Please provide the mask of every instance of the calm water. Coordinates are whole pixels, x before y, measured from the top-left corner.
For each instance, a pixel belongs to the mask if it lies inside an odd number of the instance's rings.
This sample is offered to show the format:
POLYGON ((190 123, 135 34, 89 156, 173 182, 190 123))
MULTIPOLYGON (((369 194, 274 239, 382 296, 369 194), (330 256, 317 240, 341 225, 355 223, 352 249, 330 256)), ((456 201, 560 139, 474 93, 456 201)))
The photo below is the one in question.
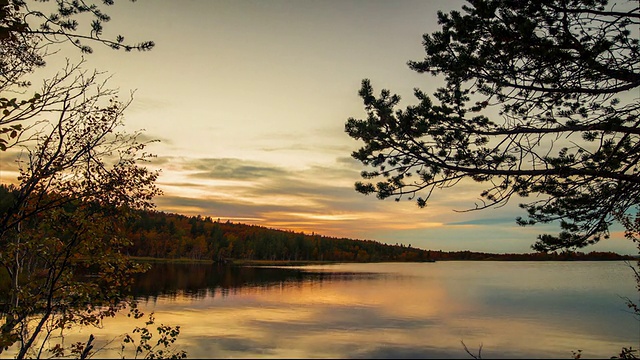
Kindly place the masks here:
MULTIPOLYGON (((625 346, 640 347, 640 322, 630 314, 621 297, 638 298, 632 272, 624 262, 472 262, 452 261, 432 263, 392 263, 328 265, 290 268, 219 268, 209 265, 159 264, 138 281, 137 294, 145 311, 155 311, 158 323, 181 325, 182 331, 177 344, 191 357, 242 358, 472 358, 464 352, 461 340, 475 353, 482 343, 482 358, 570 358, 572 350, 582 349, 583 357, 609 358, 625 346)), ((114 338, 139 324, 123 316, 105 321, 104 330, 83 329, 81 336, 96 333, 101 339, 114 338)), ((118 356, 106 349, 99 356, 118 356)))

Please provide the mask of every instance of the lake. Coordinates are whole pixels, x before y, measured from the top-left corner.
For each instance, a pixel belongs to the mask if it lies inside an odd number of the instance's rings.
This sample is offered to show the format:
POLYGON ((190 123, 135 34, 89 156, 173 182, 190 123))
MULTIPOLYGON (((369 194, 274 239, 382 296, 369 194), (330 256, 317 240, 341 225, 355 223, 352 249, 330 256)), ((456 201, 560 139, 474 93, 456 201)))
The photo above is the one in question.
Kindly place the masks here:
MULTIPOLYGON (((136 294, 144 311, 155 311, 157 324, 180 325, 182 331, 176 345, 195 358, 472 358, 463 350, 462 340, 475 355, 482 343, 482 358, 571 358, 573 350, 581 349, 584 358, 607 358, 617 354, 623 346, 640 347, 640 323, 629 311, 622 297, 638 299, 632 272, 625 262, 552 262, 445 261, 433 263, 367 263, 293 267, 221 267, 199 264, 157 264, 137 281, 136 294)), ((100 339, 115 338, 144 322, 120 316, 105 321, 104 329, 82 329, 79 335, 97 334, 100 339)), ((117 351, 108 347, 97 356, 117 356, 117 351)))

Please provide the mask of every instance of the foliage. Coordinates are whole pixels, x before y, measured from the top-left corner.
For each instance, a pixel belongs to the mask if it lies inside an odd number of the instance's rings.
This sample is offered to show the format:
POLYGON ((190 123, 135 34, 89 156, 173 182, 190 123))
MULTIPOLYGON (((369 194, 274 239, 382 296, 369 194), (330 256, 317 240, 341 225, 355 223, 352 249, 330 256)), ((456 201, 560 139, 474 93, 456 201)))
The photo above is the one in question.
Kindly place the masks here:
POLYGON ((486 185, 474 210, 504 205, 514 197, 536 195, 537 199, 520 205, 527 211, 528 218, 517 218, 520 226, 558 221, 561 228, 559 235, 541 234, 533 247, 538 252, 580 248, 608 237, 610 225, 625 214, 638 212, 640 203, 640 177, 638 173, 640 122, 637 89, 640 85, 640 50, 637 30, 640 23, 640 10, 636 0, 609 5, 606 0, 554 0, 532 1, 474 0, 462 8, 465 12, 437 13, 441 30, 424 36, 425 60, 409 62, 409 67, 417 72, 443 76, 445 84, 431 97, 416 88, 417 105, 396 109, 401 98, 385 89, 376 97, 369 80, 363 80, 360 92, 367 114, 366 120, 349 119, 345 127, 347 134, 365 144, 352 156, 375 170, 361 172, 364 179, 380 179, 378 183, 358 182, 355 189, 364 194, 375 193, 381 200, 390 197, 415 199, 420 208, 426 206, 433 190, 452 187, 470 180, 486 185))
MULTIPOLYGON (((121 49, 127 51, 135 50, 144 51, 151 50, 155 45, 153 41, 145 41, 134 44, 126 43, 124 35, 117 35, 113 39, 103 37, 104 26, 111 18, 100 5, 84 1, 70 0, 56 0, 54 5, 48 7, 50 0, 29 1, 21 0, 0 0, 0 39, 6 39, 17 42, 35 35, 39 37, 48 45, 52 43, 71 43, 84 53, 92 53, 94 49, 87 43, 98 43, 117 50, 121 49), (80 19, 90 19, 90 25, 83 25, 80 19)), ((114 5, 115 0, 102 0, 102 7, 114 5)), ((39 48, 43 46, 39 44, 39 48)))
MULTIPOLYGON (((36 93, 23 99, 9 97, 9 93, 23 95, 23 90, 32 84, 25 76, 46 65, 45 58, 60 51, 53 46, 65 43, 69 43, 80 49, 82 53, 92 53, 94 49, 88 44, 95 43, 107 46, 112 49, 130 51, 134 49, 142 51, 151 50, 155 45, 153 41, 145 41, 135 44, 126 43, 124 36, 118 35, 113 39, 103 37, 104 26, 111 18, 97 5, 83 1, 69 0, 56 0, 53 6, 49 0, 34 1, 14 0, 0 0, 0 95, 0 152, 5 150, 19 140, 22 132, 26 130, 24 121, 33 117, 33 111, 44 106, 40 98, 43 93, 36 93), (80 21, 90 21, 89 28, 80 21)), ((102 6, 110 6, 114 4, 114 0, 104 0, 102 6)))
MULTIPOLYGON (((0 274, 4 279, 0 293, 0 353, 10 348, 18 358, 40 358, 54 339, 53 331, 62 333, 73 326, 100 326, 103 319, 135 303, 125 294, 133 275, 145 268, 128 260, 121 250, 130 245, 124 234, 123 224, 134 215, 134 210, 152 208, 152 198, 160 192, 154 183, 159 174, 139 164, 152 156, 144 151, 147 143, 142 141, 140 133, 123 132, 123 113, 130 101, 119 101, 115 91, 108 88, 102 73, 83 70, 84 61, 68 64, 53 77, 45 79, 37 92, 32 92, 28 76, 37 69, 46 65, 45 58, 59 51, 58 44, 68 41, 86 53, 92 52, 86 41, 126 50, 151 48, 154 43, 148 42, 133 46, 125 44, 122 36, 113 41, 101 38, 103 24, 110 19, 98 6, 81 1, 58 0, 49 16, 36 8, 47 8, 47 1, 32 2, 0 0, 0 149, 4 156, 15 158, 19 174, 14 184, 1 186, 0 217, 0 274), (78 19, 91 19, 91 29, 84 32, 78 19)), ((90 343, 65 349, 60 343, 47 350, 54 356, 63 356, 67 350, 78 356, 87 356, 90 343)), ((105 6, 114 4, 112 0, 103 2, 105 6)))
POLYGON ((170 349, 177 339, 180 333, 180 326, 172 327, 162 324, 156 327, 158 338, 153 345, 153 335, 148 326, 155 325, 155 318, 153 313, 151 313, 148 320, 143 327, 136 327, 133 331, 134 335, 126 334, 121 347, 121 355, 130 344, 134 349, 135 354, 133 358, 137 359, 141 355, 146 359, 180 359, 188 357, 185 351, 177 351, 170 349))
MULTIPOLYGON (((65 331, 74 326, 100 326, 103 318, 113 316, 119 311, 132 303, 124 291, 131 285, 132 275, 145 270, 143 266, 133 263, 124 256, 121 250, 129 244, 119 224, 129 216, 126 210, 75 201, 41 211, 21 221, 17 226, 8 229, 3 233, 2 256, 1 263, 10 278, 10 287, 3 289, 0 303, 5 322, 2 326, 2 343, 4 350, 18 341, 19 347, 18 357, 40 357, 45 346, 54 330, 65 331)), ((47 198, 57 197, 57 194, 43 196, 47 198)), ((15 186, 12 193, 3 195, 13 195, 17 193, 15 186)))
POLYGON ((638 350, 631 347, 628 348, 624 347, 621 351, 618 356, 614 357, 611 358, 615 359, 638 359, 638 350))
POLYGON ((151 211, 140 212, 139 217, 128 224, 128 236, 132 243, 128 250, 131 255, 158 258, 188 258, 196 260, 208 259, 218 262, 227 262, 232 259, 283 261, 302 261, 306 260, 327 261, 415 261, 428 260, 429 252, 399 244, 393 246, 380 243, 375 241, 328 237, 315 234, 307 234, 236 223, 215 221, 209 217, 189 217, 182 215, 151 211))

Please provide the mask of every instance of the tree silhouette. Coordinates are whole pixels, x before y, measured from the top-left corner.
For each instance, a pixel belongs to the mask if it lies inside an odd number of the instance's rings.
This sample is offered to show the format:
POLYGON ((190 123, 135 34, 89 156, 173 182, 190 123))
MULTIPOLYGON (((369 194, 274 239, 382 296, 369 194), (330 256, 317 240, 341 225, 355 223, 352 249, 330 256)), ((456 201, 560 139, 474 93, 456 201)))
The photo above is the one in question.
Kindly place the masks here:
MULTIPOLYGON (((26 125, 25 121, 34 119, 36 107, 42 109, 41 93, 35 93, 32 97, 12 98, 9 94, 25 94, 24 89, 30 86, 31 82, 25 79, 27 75, 46 65, 46 58, 59 51, 55 46, 64 43, 70 43, 80 49, 82 53, 92 53, 93 49, 89 44, 101 44, 116 50, 130 51, 134 49, 142 51, 151 50, 156 44, 152 41, 145 41, 135 44, 126 43, 124 36, 120 35, 113 39, 103 37, 104 24, 111 19, 98 5, 84 1, 68 0, 57 0, 54 7, 48 6, 50 1, 0 0, 0 151, 4 151, 19 141, 26 125), (78 19, 90 20, 90 25, 82 24, 78 19)), ((104 0, 102 6, 110 6, 114 4, 114 0, 104 0)))
POLYGON ((561 229, 558 235, 540 234, 533 248, 539 251, 580 248, 608 237, 611 224, 637 211, 640 200, 640 177, 638 173, 640 123, 638 93, 640 82, 640 54, 639 42, 640 8, 636 0, 609 5, 606 0, 552 0, 530 1, 475 0, 463 7, 464 12, 437 13, 441 30, 424 36, 425 59, 407 63, 415 71, 444 77, 444 85, 431 97, 416 88, 417 105, 396 109, 401 98, 384 89, 377 97, 369 80, 363 80, 360 92, 367 114, 367 119, 349 119, 345 126, 346 133, 365 144, 352 156, 374 170, 361 172, 364 179, 380 179, 376 184, 368 181, 356 183, 356 190, 364 194, 375 193, 381 200, 390 197, 415 199, 419 207, 426 207, 433 190, 452 187, 470 180, 485 184, 481 203, 471 210, 504 205, 514 197, 537 195, 537 200, 521 203, 529 216, 516 219, 521 226, 558 221, 561 229))
MULTIPOLYGON (((0 289, 0 353, 12 347, 17 358, 39 358, 43 356, 89 356, 90 343, 65 348, 63 343, 47 346, 53 332, 62 332, 74 326, 99 325, 102 319, 136 303, 125 291, 131 282, 133 274, 144 269, 126 257, 122 250, 130 245, 122 226, 133 214, 132 210, 152 208, 152 198, 160 191, 154 184, 158 174, 142 165, 151 155, 145 152, 146 141, 141 140, 141 133, 123 132, 123 113, 131 100, 120 101, 115 90, 109 89, 102 73, 83 70, 84 61, 68 64, 55 75, 45 80, 35 93, 26 77, 38 68, 46 65, 45 58, 59 52, 58 42, 70 42, 88 54, 92 49, 84 42, 89 41, 127 50, 152 48, 153 43, 149 42, 136 46, 125 45, 122 36, 113 41, 100 38, 102 24, 110 19, 96 5, 81 1, 58 0, 53 14, 47 15, 32 8, 40 6, 44 2, 0 1, 0 155, 15 157, 19 174, 12 185, 2 187, 0 209, 0 289), (94 18, 87 33, 81 30, 77 18, 87 19, 86 14, 94 18), (95 275, 91 282, 81 277, 88 273, 95 275)), ((103 1, 104 5, 111 5, 114 1, 103 1)))

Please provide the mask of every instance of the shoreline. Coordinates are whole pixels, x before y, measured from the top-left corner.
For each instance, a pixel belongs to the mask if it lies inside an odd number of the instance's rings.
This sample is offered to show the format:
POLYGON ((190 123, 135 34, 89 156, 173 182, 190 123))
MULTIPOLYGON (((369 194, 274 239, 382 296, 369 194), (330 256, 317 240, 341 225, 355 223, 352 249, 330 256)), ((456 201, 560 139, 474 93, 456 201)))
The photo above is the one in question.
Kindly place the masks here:
POLYGON ((497 258, 475 259, 448 259, 415 261, 331 261, 309 260, 258 260, 236 259, 229 259, 224 262, 220 262, 208 259, 170 258, 135 257, 131 255, 130 259, 146 263, 167 263, 198 264, 224 265, 235 266, 298 266, 321 265, 343 264, 354 263, 432 263, 444 261, 481 261, 520 262, 526 261, 535 262, 559 262, 606 261, 640 261, 640 258, 628 259, 532 259, 503 259, 497 258))

